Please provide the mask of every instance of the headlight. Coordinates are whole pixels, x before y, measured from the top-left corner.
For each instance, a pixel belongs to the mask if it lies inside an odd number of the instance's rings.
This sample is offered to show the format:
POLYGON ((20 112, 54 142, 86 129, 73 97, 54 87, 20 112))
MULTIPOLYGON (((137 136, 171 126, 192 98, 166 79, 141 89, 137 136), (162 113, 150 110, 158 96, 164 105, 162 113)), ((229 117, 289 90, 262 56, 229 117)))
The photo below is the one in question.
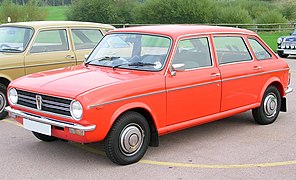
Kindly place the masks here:
POLYGON ((8 95, 8 99, 10 103, 14 105, 15 104, 16 104, 18 100, 18 96, 17 92, 15 88, 11 88, 10 90, 9 88, 8 95))
POLYGON ((278 38, 277 43, 280 44, 281 44, 283 40, 281 39, 283 38, 278 38))
POLYGON ((82 117, 83 113, 83 109, 81 104, 77 101, 73 100, 70 105, 70 109, 71 115, 75 120, 80 120, 82 117))

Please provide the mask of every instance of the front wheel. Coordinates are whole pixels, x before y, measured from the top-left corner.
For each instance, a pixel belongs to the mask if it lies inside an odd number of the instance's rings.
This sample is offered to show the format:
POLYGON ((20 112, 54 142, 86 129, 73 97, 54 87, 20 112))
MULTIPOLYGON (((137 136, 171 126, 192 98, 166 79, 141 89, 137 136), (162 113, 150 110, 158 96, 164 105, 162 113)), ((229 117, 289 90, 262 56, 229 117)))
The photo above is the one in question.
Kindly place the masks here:
POLYGON ((279 57, 283 58, 287 58, 289 55, 288 54, 284 54, 282 51, 278 51, 278 53, 279 57))
POLYGON ((150 139, 150 128, 148 123, 144 116, 136 112, 126 112, 118 118, 112 127, 110 131, 105 139, 105 151, 108 158, 113 162, 120 165, 126 165, 134 163, 140 160, 144 155, 148 147, 150 139))
POLYGON ((258 124, 265 125, 273 123, 277 118, 278 117, 281 105, 281 98, 280 94, 278 90, 275 86, 269 86, 266 90, 262 99, 260 107, 253 109, 252 112, 253 116, 255 120, 258 124))
POLYGON ((58 140, 58 138, 51 136, 46 135, 35 132, 32 132, 37 139, 47 142, 50 142, 58 140))
POLYGON ((1 84, 0 85, 0 120, 4 119, 7 115, 8 114, 5 110, 5 108, 8 104, 7 102, 7 98, 6 94, 7 88, 5 85, 1 84))

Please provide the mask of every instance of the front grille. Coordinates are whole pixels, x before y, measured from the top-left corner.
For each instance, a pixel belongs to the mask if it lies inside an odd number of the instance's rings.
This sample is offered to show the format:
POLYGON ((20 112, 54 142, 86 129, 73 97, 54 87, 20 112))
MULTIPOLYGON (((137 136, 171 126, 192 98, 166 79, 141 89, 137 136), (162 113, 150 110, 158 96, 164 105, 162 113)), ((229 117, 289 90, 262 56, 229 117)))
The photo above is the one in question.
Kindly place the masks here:
POLYGON ((70 108, 70 106, 71 100, 67 99, 59 98, 46 95, 39 94, 25 91, 19 90, 17 90, 18 96, 18 100, 17 104, 23 106, 50 113, 67 116, 71 117, 70 108), (42 102, 39 110, 37 107, 37 99, 36 101, 37 96, 40 96, 42 100, 41 99, 42 102))

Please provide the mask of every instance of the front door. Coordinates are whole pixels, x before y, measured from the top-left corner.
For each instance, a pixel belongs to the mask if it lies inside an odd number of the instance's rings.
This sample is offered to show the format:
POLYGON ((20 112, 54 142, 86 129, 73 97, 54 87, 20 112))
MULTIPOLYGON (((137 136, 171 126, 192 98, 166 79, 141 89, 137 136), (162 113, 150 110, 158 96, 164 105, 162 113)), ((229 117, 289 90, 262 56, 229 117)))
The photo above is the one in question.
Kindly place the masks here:
POLYGON ((38 33, 30 49, 25 58, 25 68, 26 74, 29 74, 41 71, 76 65, 76 58, 74 53, 71 49, 69 45, 69 41, 66 29, 57 29, 53 30, 43 30, 38 33))
POLYGON ((184 39, 179 41, 174 58, 173 57, 172 65, 175 69, 176 73, 175 75, 169 75, 166 77, 167 99, 167 125, 171 125, 217 113, 220 111, 221 85, 220 73, 217 67, 215 67, 212 58, 209 43, 209 37, 196 37, 194 38, 184 39))

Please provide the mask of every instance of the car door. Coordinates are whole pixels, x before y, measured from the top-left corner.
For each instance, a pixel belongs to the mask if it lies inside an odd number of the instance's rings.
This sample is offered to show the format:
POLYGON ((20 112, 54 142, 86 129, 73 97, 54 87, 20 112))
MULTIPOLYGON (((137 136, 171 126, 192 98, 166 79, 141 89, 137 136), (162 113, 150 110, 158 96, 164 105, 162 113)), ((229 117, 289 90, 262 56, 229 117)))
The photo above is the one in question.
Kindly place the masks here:
POLYGON ((25 58, 25 68, 26 74, 29 74, 41 71, 63 67, 66 67, 76 65, 76 59, 75 55, 73 51, 69 45, 69 41, 67 29, 43 29, 38 32, 25 58))
POLYGON ((78 64, 83 62, 85 58, 85 55, 89 55, 94 48, 102 38, 103 36, 103 34, 100 29, 96 28, 71 28, 71 34, 73 45, 74 52, 77 58, 77 62, 78 64))
POLYGON ((222 89, 221 112, 245 106, 250 105, 257 102, 259 97, 260 92, 262 87, 262 78, 259 74, 262 72, 260 64, 256 60, 252 58, 251 54, 245 42, 244 36, 236 35, 217 35, 213 37, 216 54, 218 61, 222 79, 222 89))
POLYGON ((167 75, 166 79, 167 97, 167 125, 171 125, 217 113, 220 111, 221 87, 221 82, 219 70, 214 64, 212 58, 208 35, 203 37, 198 37, 183 39, 179 41, 172 62, 173 69, 171 74, 167 75))

